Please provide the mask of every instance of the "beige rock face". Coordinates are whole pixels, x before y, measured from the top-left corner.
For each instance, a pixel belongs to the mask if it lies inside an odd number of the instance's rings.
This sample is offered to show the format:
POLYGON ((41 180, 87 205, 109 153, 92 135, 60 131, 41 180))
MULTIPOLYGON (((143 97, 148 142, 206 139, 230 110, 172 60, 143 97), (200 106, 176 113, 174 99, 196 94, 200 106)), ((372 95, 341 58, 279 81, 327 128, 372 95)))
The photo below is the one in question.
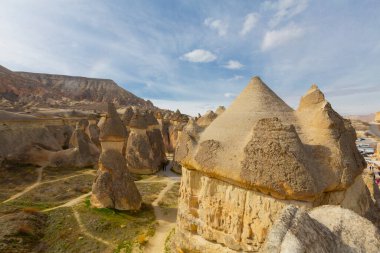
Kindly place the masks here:
POLYGON ((250 189, 254 189, 279 198, 312 201, 325 191, 342 190, 347 188, 361 172, 365 165, 364 160, 355 147, 355 133, 350 124, 334 111, 319 90, 314 85, 301 100, 299 108, 295 111, 287 105, 257 77, 252 79, 250 83, 227 110, 214 120, 200 136, 199 140, 193 149, 182 159, 181 163, 190 169, 194 169, 205 173, 210 176, 250 189))
POLYGON ((286 226, 274 224, 283 211, 291 205, 302 213, 300 221, 306 224, 300 231, 310 232, 310 236, 305 235, 300 243, 291 243, 297 240, 290 240, 289 247, 280 252, 302 252, 303 247, 314 240, 315 251, 327 249, 338 252, 357 247, 361 248, 363 244, 346 244, 346 239, 342 239, 342 243, 334 246, 334 240, 337 236, 337 232, 329 226, 316 223, 306 213, 317 206, 330 204, 350 209, 360 215, 366 216, 373 207, 373 201, 361 175, 365 163, 355 147, 355 133, 350 124, 334 111, 316 86, 313 86, 301 100, 299 108, 295 111, 286 104, 258 78, 253 78, 251 82, 232 104, 205 129, 190 121, 183 131, 181 143, 177 148, 175 158, 182 166, 182 175, 175 243, 177 247, 185 251, 214 252, 261 252, 270 232, 277 226, 286 226))
POLYGON ((127 110, 128 114, 124 117, 124 124, 127 123, 128 133, 126 141, 125 155, 129 169, 131 172, 139 174, 151 174, 157 172, 163 165, 166 161, 165 148, 159 124, 152 112, 143 112, 136 110, 132 115, 127 110))
MULTIPOLYGON (((218 115, 219 114, 212 112, 214 111, 209 111, 205 113, 206 114, 202 116, 198 119, 197 120, 197 124, 201 127, 206 127, 210 125, 212 121, 216 119, 218 115)), ((220 114, 222 113, 220 109, 220 114)))
POLYGON ((178 235, 176 240, 181 247, 187 250, 200 250, 206 253, 213 241, 220 245, 224 245, 232 250, 239 251, 258 251, 265 240, 267 234, 274 221, 283 208, 290 203, 301 208, 311 208, 312 204, 307 202, 278 200, 272 197, 254 191, 250 191, 204 175, 203 173, 183 168, 179 203, 177 221, 177 227, 178 235), (200 236, 210 242, 202 250, 197 246, 194 235, 200 236))
POLYGON ((95 181, 92 187, 91 203, 94 207, 103 208, 114 208, 120 210, 138 210, 141 206, 141 196, 135 184, 130 175, 126 165, 124 157, 117 151, 112 149, 102 152, 99 159, 99 167, 95 181))
POLYGON ((377 112, 375 116, 375 121, 379 123, 380 123, 380 112, 377 112))
POLYGON ((167 113, 161 118, 159 123, 163 138, 163 140, 165 147, 165 152, 169 153, 173 153, 178 144, 182 131, 183 128, 186 124, 188 120, 188 116, 181 114, 178 110, 177 112, 173 114, 167 113))
POLYGON ((290 206, 284 209, 270 232, 262 252, 274 253, 287 252, 310 252, 314 253, 345 252, 378 252, 380 245, 380 235, 378 230, 371 222, 351 211, 340 207, 328 205, 316 208, 308 212, 299 209, 293 206, 290 206))

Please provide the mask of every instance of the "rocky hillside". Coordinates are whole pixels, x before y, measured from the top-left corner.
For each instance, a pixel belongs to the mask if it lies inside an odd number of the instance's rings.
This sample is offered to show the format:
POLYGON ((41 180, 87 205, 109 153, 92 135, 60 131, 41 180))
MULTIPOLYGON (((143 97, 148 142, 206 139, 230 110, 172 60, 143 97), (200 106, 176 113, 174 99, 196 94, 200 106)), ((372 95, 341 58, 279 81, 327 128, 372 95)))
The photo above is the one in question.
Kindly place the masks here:
POLYGON ((114 81, 107 79, 102 79, 45 74, 22 72, 13 72, 1 66, 0 67, 0 94, 1 104, 10 104, 18 106, 39 106, 58 107, 62 108, 67 107, 73 107, 87 109, 96 109, 106 102, 113 102, 121 106, 135 105, 141 107, 152 108, 153 104, 138 97, 126 90, 118 86, 114 81))

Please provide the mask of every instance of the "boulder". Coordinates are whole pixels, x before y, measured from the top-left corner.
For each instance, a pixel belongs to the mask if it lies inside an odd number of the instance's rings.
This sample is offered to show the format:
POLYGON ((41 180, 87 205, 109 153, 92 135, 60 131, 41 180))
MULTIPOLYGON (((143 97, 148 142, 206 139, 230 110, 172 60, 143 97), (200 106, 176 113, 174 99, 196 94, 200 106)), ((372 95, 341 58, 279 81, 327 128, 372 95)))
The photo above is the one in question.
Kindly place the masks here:
POLYGON ((362 252, 373 253, 378 252, 380 245, 380 234, 378 229, 371 222, 366 219, 347 209, 336 206, 327 205, 312 209, 307 212, 291 205, 283 209, 268 235, 262 252, 274 253, 289 252, 308 252, 312 253, 347 252, 362 252))

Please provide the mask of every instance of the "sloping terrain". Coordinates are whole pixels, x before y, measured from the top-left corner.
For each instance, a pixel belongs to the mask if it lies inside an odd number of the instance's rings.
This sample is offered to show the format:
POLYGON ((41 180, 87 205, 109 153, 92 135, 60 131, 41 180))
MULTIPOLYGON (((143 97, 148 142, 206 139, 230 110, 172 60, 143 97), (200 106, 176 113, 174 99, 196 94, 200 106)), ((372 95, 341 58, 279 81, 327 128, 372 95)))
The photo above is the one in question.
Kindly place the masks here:
POLYGON ((90 109, 98 109, 99 106, 107 102, 113 102, 118 105, 122 106, 126 106, 130 105, 137 106, 144 108, 153 108, 153 104, 149 101, 140 98, 119 86, 114 81, 107 79, 101 79, 82 77, 22 72, 14 72, 0 65, 0 98, 2 104, 12 104, 18 106, 43 106, 52 107, 57 106, 64 108, 76 107, 90 109))

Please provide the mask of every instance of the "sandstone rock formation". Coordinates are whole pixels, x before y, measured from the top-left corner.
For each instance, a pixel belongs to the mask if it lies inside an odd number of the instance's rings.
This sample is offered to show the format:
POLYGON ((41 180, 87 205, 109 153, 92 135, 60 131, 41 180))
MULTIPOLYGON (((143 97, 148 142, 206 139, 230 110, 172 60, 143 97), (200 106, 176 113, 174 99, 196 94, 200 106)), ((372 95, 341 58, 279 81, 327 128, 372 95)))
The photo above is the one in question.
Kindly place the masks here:
MULTIPOLYGON (((183 167, 175 242, 178 248, 191 251, 210 252, 221 252, 260 251, 274 222, 288 205, 292 205, 302 210, 309 210, 316 206, 328 204, 339 205, 345 208, 351 209, 360 215, 365 215, 373 205, 367 188, 361 176, 365 163, 355 146, 355 133, 349 122, 336 113, 325 99, 323 94, 315 85, 302 97, 299 108, 295 111, 287 105, 256 76, 227 110, 219 116, 200 134, 188 134, 185 141, 176 152, 176 157, 183 167)), ((199 132, 193 127, 195 133, 199 132)))
MULTIPOLYGON (((24 148, 34 144, 38 144, 50 150, 55 151, 61 150, 62 142, 55 138, 54 134, 49 129, 44 121, 33 116, 25 115, 3 111, 0 111, 0 159, 3 160, 5 159, 11 162, 22 162, 22 157, 19 156, 24 148)), ((63 127, 57 127, 61 129, 63 127)))
MULTIPOLYGON (((202 127, 206 127, 210 125, 212 121, 216 119, 218 115, 219 114, 215 113, 211 110, 204 113, 206 114, 197 119, 197 124, 202 127)), ((220 115, 222 113, 220 109, 219 111, 220 115)))
POLYGON ((216 110, 215 112, 218 116, 222 114, 226 109, 224 106, 219 106, 216 110))
POLYGON ((125 124, 127 124, 128 133, 126 145, 125 154, 128 166, 131 172, 139 174, 151 174, 157 172, 163 165, 166 161, 163 139, 161 133, 158 121, 157 121, 152 112, 148 112, 136 110, 132 115, 130 111, 125 112, 129 115, 124 115, 123 119, 125 124))
POLYGON ((94 207, 103 208, 101 207, 114 208, 120 210, 138 210, 141 206, 141 196, 133 180, 130 175, 124 156, 121 154, 124 147, 124 139, 126 136, 126 129, 118 115, 113 104, 108 104, 108 113, 101 129, 100 139, 102 148, 102 152, 99 159, 99 168, 94 182, 92 188, 91 203, 94 207))
POLYGON ((162 116, 163 115, 158 115, 157 119, 158 119, 160 125, 166 152, 169 153, 173 153, 176 147, 183 128, 186 124, 189 118, 185 115, 181 114, 179 110, 178 110, 174 113, 167 112, 162 116))
POLYGON ((327 205, 315 208, 307 212, 293 206, 289 206, 284 209, 267 237, 263 252, 273 253, 288 252, 308 252, 312 253, 347 252, 361 252, 374 253, 379 251, 380 245, 380 234, 378 229, 368 220, 347 209, 342 208, 338 206, 327 205))
POLYGON ((375 122, 376 122, 380 123, 380 112, 377 112, 375 116, 375 122))

